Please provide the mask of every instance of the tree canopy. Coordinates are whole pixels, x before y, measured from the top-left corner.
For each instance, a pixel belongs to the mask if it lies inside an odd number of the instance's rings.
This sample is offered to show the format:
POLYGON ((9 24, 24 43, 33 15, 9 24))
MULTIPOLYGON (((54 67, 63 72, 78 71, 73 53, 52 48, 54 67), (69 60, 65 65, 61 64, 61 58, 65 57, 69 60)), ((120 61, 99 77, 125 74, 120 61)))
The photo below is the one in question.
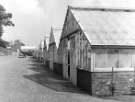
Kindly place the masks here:
POLYGON ((3 30, 3 26, 14 26, 13 22, 11 21, 12 15, 11 13, 7 13, 4 7, 0 4, 0 38, 2 36, 3 30))
POLYGON ((4 7, 0 4, 0 46, 5 46, 6 42, 5 44, 6 41, 2 40, 1 38, 3 34, 3 26, 14 26, 13 22, 11 21, 12 15, 11 13, 7 13, 4 7))

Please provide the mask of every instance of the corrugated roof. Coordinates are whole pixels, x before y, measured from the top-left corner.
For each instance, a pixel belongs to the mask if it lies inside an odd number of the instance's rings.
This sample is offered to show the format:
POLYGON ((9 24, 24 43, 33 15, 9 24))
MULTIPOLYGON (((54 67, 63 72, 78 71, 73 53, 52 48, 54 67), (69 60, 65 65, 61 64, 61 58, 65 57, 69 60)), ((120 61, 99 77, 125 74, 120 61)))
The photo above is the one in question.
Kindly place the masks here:
POLYGON ((98 9, 100 8, 92 9, 84 9, 78 8, 80 9, 74 8, 76 9, 71 8, 71 11, 76 19, 84 32, 91 44, 92 45, 118 45, 135 46, 135 14, 134 10, 130 10, 126 9, 125 10, 117 9, 98 9))

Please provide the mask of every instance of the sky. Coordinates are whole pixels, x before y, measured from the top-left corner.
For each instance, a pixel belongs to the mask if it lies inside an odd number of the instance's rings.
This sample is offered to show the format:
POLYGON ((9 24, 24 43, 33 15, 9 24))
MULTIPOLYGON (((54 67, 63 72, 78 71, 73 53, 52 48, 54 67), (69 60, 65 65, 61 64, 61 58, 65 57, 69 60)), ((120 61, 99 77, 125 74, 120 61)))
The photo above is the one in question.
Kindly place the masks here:
POLYGON ((7 11, 7 12, 11 12, 13 15, 12 21, 15 23, 15 27, 4 27, 4 33, 2 38, 8 41, 13 41, 11 40, 19 39, 25 43, 27 45, 38 46, 41 40, 43 40, 45 36, 49 34, 51 26, 61 28, 63 25, 66 14, 66 12, 68 5, 76 6, 91 7, 100 7, 126 8, 135 8, 135 0, 0 0, 0 3, 4 6, 7 11))

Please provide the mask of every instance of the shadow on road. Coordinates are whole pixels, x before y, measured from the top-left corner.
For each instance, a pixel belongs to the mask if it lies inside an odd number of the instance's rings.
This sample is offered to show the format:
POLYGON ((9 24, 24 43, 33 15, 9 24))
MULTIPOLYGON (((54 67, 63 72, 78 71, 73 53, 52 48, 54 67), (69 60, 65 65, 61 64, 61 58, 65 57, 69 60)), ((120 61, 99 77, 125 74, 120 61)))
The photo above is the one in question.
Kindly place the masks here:
POLYGON ((24 75, 24 77, 35 82, 51 89, 58 92, 70 92, 80 94, 88 94, 86 93, 82 90, 73 86, 71 82, 62 78, 62 77, 52 72, 47 68, 43 65, 34 59, 29 59, 33 62, 29 65, 31 66, 29 69, 38 73, 30 75, 24 75))

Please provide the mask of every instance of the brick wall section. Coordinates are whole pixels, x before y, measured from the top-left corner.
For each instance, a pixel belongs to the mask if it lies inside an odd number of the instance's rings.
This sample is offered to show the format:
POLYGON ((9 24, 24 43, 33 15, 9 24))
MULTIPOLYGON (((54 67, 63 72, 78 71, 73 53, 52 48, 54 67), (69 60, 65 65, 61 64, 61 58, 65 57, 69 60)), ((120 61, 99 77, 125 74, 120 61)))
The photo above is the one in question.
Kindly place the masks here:
POLYGON ((133 87, 134 73, 135 72, 114 72, 113 74, 110 72, 106 72, 108 73, 101 72, 103 73, 92 73, 92 94, 95 95, 103 95, 101 96, 106 95, 104 96, 112 95, 112 86, 114 86, 114 88, 113 93, 116 94, 129 94, 131 93, 130 88, 132 85, 133 87))

